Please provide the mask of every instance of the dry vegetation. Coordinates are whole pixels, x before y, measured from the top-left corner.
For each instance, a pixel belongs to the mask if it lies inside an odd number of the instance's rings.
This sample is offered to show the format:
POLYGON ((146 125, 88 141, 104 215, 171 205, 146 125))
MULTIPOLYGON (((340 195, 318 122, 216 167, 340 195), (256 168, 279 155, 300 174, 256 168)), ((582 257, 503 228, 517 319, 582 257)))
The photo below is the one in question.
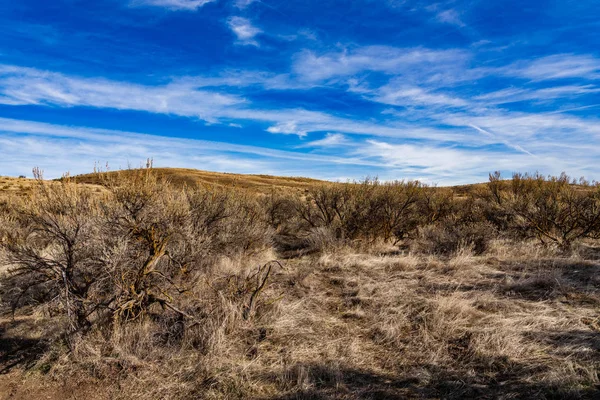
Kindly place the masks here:
POLYGON ((27 196, 31 191, 34 181, 30 179, 22 178, 4 177, 0 177, 0 198, 5 198, 14 195, 27 196))
POLYGON ((3 274, 0 289, 3 312, 0 328, 0 398, 179 399, 238 399, 563 398, 598 398, 600 357, 600 191, 596 185, 567 178, 518 175, 507 181, 491 174, 489 184, 457 189, 428 187, 418 182, 380 182, 373 180, 345 184, 267 177, 229 186, 223 177, 172 179, 174 175, 148 169, 65 179, 58 182, 34 181, 26 194, 0 197, 0 239, 3 274))
MULTIPOLYGON (((211 187, 245 189, 254 192, 265 193, 269 193, 274 190, 279 191, 293 191, 300 192, 325 182, 309 178, 295 177, 284 177, 264 175, 221 173, 190 169, 174 168, 153 168, 153 172, 161 179, 167 180, 172 184, 177 186, 204 187, 211 187)), ((91 184, 101 184, 103 174, 93 173, 92 174, 80 175, 73 178, 77 183, 91 184)), ((131 174, 135 174, 135 170, 119 171, 119 174, 126 176, 131 174)))

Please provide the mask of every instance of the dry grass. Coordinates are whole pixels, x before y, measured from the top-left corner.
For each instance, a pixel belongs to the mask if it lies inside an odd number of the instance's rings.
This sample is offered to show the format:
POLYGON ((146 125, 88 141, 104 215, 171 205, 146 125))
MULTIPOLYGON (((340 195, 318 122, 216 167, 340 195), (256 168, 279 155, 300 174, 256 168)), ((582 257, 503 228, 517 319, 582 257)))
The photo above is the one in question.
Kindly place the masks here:
MULTIPOLYGON (((467 251, 447 260, 428 256, 358 254, 342 249, 336 252, 290 260, 274 277, 265 296, 273 300, 253 321, 242 321, 234 304, 229 303, 224 320, 213 320, 199 330, 211 331, 210 343, 202 353, 189 344, 156 346, 156 326, 146 323, 116 331, 107 342, 100 332, 78 345, 70 356, 63 355, 43 379, 58 383, 64 379, 106 386, 108 398, 254 398, 258 399, 467 398, 593 398, 599 394, 600 340, 599 310, 600 304, 599 264, 575 258, 548 258, 531 253, 527 258, 507 256, 472 256, 467 251)), ((225 258, 214 273, 225 275, 244 268, 245 263, 225 258)), ((8 334, 20 328, 5 322, 8 334)), ((28 322, 43 326, 39 315, 28 322)))
MULTIPOLYGON (((152 171, 160 177, 180 186, 186 185, 191 187, 200 186, 234 187, 260 193, 270 193, 273 189, 278 190, 298 192, 321 184, 324 182, 315 179, 296 177, 285 177, 265 175, 234 174, 230 173, 221 173, 191 169, 173 168, 153 168, 152 171)), ((95 184, 101 183, 101 179, 106 175, 135 173, 134 170, 121 171, 97 174, 80 175, 74 178, 80 183, 95 184)))
MULTIPOLYGON (((36 184, 36 179, 8 177, 0 177, 0 201, 5 200, 13 196, 26 197, 31 195, 36 184)), ((104 189, 101 185, 93 184, 85 184, 83 185, 89 188, 93 191, 100 192, 104 191, 104 189)))
MULTIPOLYGON (((196 228, 205 226, 204 215, 224 216, 216 229, 206 229, 199 240, 185 213, 148 229, 153 235, 165 228, 181 237, 168 245, 169 258, 196 256, 185 265, 197 263, 202 267, 181 276, 164 259, 157 270, 175 284, 187 288, 181 294, 161 280, 153 285, 163 287, 172 309, 155 302, 144 307, 143 316, 133 321, 101 318, 111 314, 92 314, 90 330, 73 333, 68 332, 69 322, 56 301, 27 301, 12 320, 9 313, 0 319, 0 399, 58 398, 121 399, 361 399, 442 398, 527 399, 600 398, 600 251, 596 240, 586 239, 569 252, 541 246, 536 240, 486 239, 485 249, 480 253, 470 242, 454 245, 454 237, 420 236, 420 246, 394 245, 384 239, 341 241, 324 225, 308 231, 302 239, 307 249, 293 253, 265 277, 265 265, 283 254, 268 246, 270 235, 289 235, 295 220, 285 227, 269 226, 263 221, 245 226, 242 210, 258 210, 255 199, 237 195, 221 215, 218 207, 225 197, 206 197, 204 192, 188 192, 159 185, 140 189, 150 191, 148 215, 159 220, 171 209, 190 211, 196 228), (433 244, 442 239, 453 243, 449 250, 427 254, 433 244), (260 242, 250 250, 239 243, 250 236, 260 242), (251 294, 259 293, 249 308, 251 294), (210 244, 205 253, 197 249, 210 244), (202 205, 204 212, 193 214, 202 205)), ((125 271, 140 258, 135 233, 142 229, 140 217, 133 228, 115 230, 110 223, 104 227, 112 235, 122 235, 116 245, 93 232, 89 243, 103 243, 106 249, 93 256, 120 262, 118 271, 125 271)), ((126 221, 111 202, 97 209, 110 221, 126 221)), ((133 203, 139 196, 125 189, 102 189, 133 203)), ((301 191, 306 182, 283 179, 278 186, 301 191)), ((261 191, 271 177, 245 184, 248 189, 261 191)), ((112 288, 104 283, 93 294, 101 298, 112 288)))
POLYGON ((4 198, 12 194, 16 194, 27 195, 30 191, 35 181, 32 179, 17 178, 9 177, 0 177, 0 199, 4 198))

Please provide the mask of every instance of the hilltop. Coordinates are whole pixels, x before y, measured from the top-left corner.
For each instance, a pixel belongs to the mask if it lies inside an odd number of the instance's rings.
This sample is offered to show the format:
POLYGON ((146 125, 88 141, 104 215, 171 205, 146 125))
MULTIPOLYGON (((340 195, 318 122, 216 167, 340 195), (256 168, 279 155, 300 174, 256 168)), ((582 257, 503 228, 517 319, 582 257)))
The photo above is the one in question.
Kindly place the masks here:
MULTIPOLYGON (((295 192, 302 191, 327 183, 338 183, 306 177, 293 177, 258 174, 248 174, 226 173, 184 168, 152 168, 153 173, 177 186, 186 186, 190 187, 207 186, 226 188, 233 187, 259 193, 269 193, 273 190, 278 191, 295 192)), ((75 182, 89 186, 94 189, 103 186, 102 179, 119 175, 124 178, 135 173, 139 169, 129 169, 113 171, 82 174, 71 177, 75 182)), ((30 178, 5 177, 0 177, 0 195, 9 192, 24 194, 29 192, 35 180, 30 178)), ((485 188, 485 183, 475 183, 452 186, 438 186, 452 189, 458 197, 465 196, 474 189, 481 189, 485 188)))
MULTIPOLYGON (((242 189, 259 192, 267 192, 273 189, 286 190, 292 189, 303 190, 326 182, 324 181, 310 178, 298 177, 288 177, 265 175, 239 174, 214 172, 193 169, 173 168, 153 168, 152 171, 160 177, 176 185, 197 186, 207 186, 236 187, 242 189)), ((122 170, 120 171, 86 174, 73 177, 78 183, 93 184, 101 184, 102 178, 110 175, 119 174, 126 176, 134 174, 136 170, 122 170)))

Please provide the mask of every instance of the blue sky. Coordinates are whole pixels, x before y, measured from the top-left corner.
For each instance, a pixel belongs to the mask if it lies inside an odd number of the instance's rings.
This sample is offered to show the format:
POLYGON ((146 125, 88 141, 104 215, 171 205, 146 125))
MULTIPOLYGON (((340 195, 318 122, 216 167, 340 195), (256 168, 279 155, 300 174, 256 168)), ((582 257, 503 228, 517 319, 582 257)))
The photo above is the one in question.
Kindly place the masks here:
POLYGON ((156 166, 183 167, 229 172, 303 176, 335 180, 378 176, 382 179, 417 179, 441 185, 485 181, 490 171, 560 173, 600 180, 600 8, 597 1, 429 1, 393 0, 320 1, 241 0, 0 0, 0 175, 31 175, 32 166, 40 166, 48 177, 89 172, 96 161, 113 169, 135 166, 152 156, 156 166))

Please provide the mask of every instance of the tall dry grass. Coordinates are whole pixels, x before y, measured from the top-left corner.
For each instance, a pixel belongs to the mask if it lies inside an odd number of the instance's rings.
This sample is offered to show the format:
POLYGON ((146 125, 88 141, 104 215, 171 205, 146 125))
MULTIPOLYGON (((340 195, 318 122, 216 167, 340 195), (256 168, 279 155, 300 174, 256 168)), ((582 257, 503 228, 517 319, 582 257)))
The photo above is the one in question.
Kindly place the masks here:
MULTIPOLYGON (((29 197, 13 197, 0 204, 0 235, 3 272, 0 293, 3 310, 2 368, 27 367, 48 385, 70 382, 75 394, 80 387, 102 387, 99 398, 211 399, 426 398, 593 398, 598 395, 600 356, 600 271, 595 222, 597 188, 583 181, 574 190, 564 184, 569 179, 516 176, 515 183, 502 181, 494 174, 487 188, 463 195, 413 182, 365 182, 320 186, 299 194, 277 191, 255 194, 234 189, 174 185, 144 169, 121 175, 97 175, 103 190, 92 190, 67 178, 53 184, 39 179, 29 197)), ((34 386, 25 386, 22 393, 32 393, 34 386)))

